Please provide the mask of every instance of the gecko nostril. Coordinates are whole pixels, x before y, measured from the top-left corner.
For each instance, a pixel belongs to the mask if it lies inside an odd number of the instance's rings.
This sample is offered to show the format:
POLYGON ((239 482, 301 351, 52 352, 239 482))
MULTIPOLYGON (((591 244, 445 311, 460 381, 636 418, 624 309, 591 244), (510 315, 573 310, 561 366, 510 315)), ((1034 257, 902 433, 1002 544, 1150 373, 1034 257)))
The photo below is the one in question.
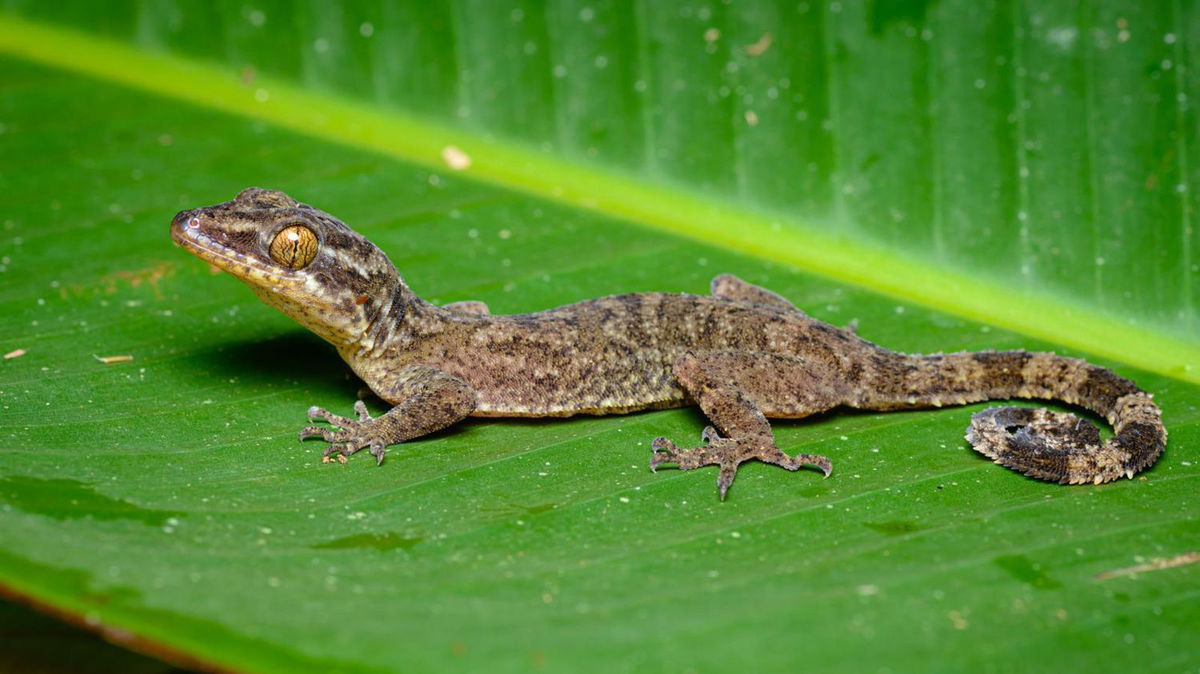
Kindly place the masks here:
POLYGON ((172 221, 173 227, 182 229, 186 226, 191 228, 195 228, 199 227, 199 222, 196 209, 179 211, 174 217, 172 221))

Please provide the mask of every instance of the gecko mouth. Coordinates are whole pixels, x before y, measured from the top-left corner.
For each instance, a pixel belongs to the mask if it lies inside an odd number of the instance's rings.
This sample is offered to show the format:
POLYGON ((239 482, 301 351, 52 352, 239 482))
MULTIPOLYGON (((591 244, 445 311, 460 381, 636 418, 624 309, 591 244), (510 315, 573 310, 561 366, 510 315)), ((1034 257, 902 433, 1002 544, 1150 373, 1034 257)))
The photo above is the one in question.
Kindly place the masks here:
POLYGON ((182 211, 175 216, 170 227, 171 239, 185 250, 217 268, 244 280, 257 279, 281 285, 290 285, 298 282, 292 273, 281 273, 276 269, 267 266, 252 256, 234 251, 205 232, 202 223, 202 213, 198 210, 182 211))

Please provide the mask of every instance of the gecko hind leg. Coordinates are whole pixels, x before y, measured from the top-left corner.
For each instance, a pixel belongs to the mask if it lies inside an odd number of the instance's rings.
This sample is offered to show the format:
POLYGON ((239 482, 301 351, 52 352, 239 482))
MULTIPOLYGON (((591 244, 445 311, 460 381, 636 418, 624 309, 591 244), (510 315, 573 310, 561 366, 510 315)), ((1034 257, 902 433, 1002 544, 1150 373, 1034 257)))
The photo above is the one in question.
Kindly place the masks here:
POLYGON ((686 354, 674 366, 674 373, 679 383, 715 426, 707 427, 702 434, 704 446, 682 450, 667 438, 659 437, 652 442, 651 470, 667 463, 674 463, 680 470, 689 470, 708 465, 719 465, 717 484, 723 501, 741 463, 755 459, 794 471, 806 466, 814 466, 828 476, 832 468, 830 460, 824 456, 805 454, 790 456, 778 448, 763 409, 754 400, 767 400, 765 412, 774 416, 798 418, 834 407, 842 401, 830 389, 815 382, 801 362, 794 358, 770 354, 731 353, 686 354))

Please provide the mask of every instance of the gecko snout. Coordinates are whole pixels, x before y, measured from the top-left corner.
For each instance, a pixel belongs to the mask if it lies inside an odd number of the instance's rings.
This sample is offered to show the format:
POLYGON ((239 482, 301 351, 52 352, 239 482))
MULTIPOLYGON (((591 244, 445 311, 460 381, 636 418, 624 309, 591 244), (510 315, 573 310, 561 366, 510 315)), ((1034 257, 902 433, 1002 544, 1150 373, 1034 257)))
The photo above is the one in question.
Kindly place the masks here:
POLYGON ((186 227, 188 223, 194 216, 198 214, 199 209, 192 209, 190 210, 184 210, 177 213, 172 220, 172 229, 180 229, 186 227))
POLYGON ((181 244, 189 238, 189 229, 196 229, 199 224, 200 209, 194 209, 181 211, 174 216, 171 223, 170 231, 171 237, 177 244, 181 244))

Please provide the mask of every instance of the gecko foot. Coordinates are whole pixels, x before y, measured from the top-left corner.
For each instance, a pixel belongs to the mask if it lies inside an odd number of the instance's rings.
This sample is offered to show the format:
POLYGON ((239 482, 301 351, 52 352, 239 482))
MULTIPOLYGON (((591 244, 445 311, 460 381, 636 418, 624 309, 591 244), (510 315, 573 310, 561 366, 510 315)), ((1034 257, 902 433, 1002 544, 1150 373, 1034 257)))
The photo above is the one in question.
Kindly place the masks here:
POLYGON ((750 459, 756 459, 794 471, 806 466, 816 466, 827 478, 833 469, 829 458, 818 455, 800 454, 792 457, 780 450, 770 438, 749 437, 736 439, 722 437, 712 426, 705 428, 702 435, 705 446, 682 450, 665 437, 658 437, 653 441, 650 465, 652 472, 665 463, 673 463, 681 470, 690 470, 708 465, 720 466, 717 482, 721 500, 725 499, 726 494, 735 477, 739 464, 750 459))
POLYGON ((369 448, 370 453, 376 458, 377 465, 382 463, 386 453, 386 442, 371 433, 373 429, 372 419, 363 402, 360 400, 355 402, 355 410, 358 416, 357 420, 334 414, 320 407, 314 406, 308 409, 309 420, 322 419, 337 429, 314 426, 306 427, 300 431, 299 437, 301 441, 313 437, 320 437, 330 444, 322 454, 322 463, 340 462, 346 463, 347 457, 364 448, 369 448))

